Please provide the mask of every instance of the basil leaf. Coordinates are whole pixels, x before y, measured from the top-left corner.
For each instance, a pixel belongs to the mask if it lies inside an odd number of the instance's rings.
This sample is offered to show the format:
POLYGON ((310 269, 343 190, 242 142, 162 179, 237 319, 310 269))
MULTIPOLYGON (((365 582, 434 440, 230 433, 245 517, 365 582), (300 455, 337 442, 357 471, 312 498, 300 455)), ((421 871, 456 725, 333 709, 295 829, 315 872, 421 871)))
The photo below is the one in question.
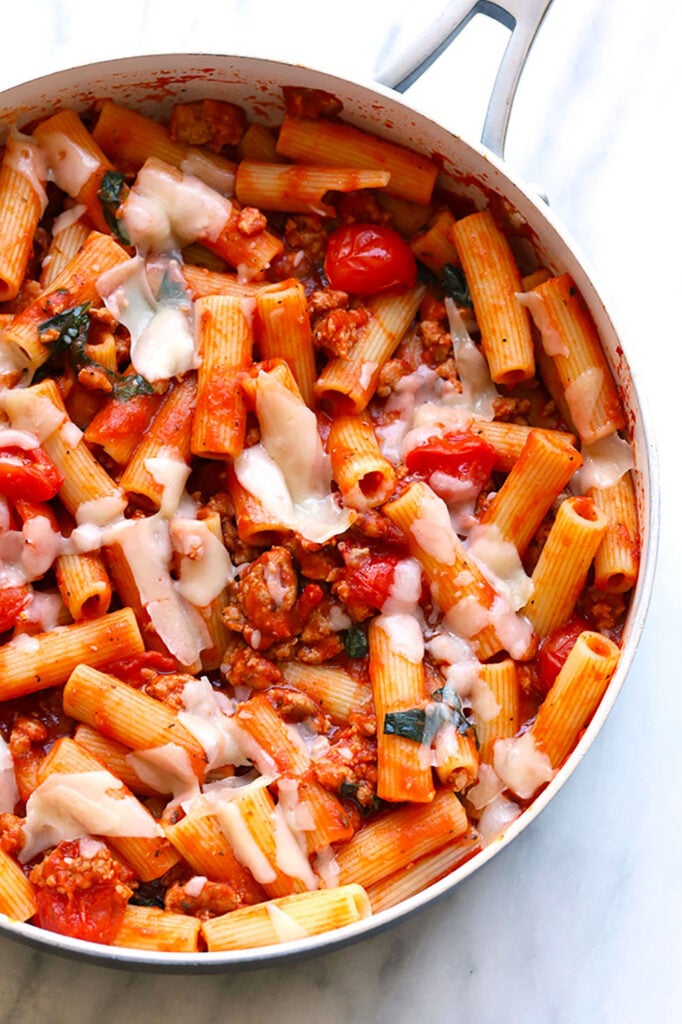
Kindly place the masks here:
POLYGON ((384 734, 399 736, 419 743, 423 743, 426 721, 426 713, 424 709, 416 708, 398 712, 388 712, 384 719, 384 734))
POLYGON ((345 631, 342 636, 345 651, 348 657, 355 659, 365 657, 368 652, 368 642, 367 637, 364 631, 358 627, 354 626, 345 631))
POLYGON ((103 214, 107 224, 115 236, 125 245, 130 245, 130 239, 123 222, 116 216, 122 201, 121 194, 126 185, 124 176, 121 172, 113 171, 106 171, 101 180, 97 195, 102 207, 103 214))
POLYGON ((464 271, 450 263, 446 263, 442 268, 441 277, 442 286, 446 294, 450 296, 458 306, 471 308, 473 305, 464 271))
POLYGON ((139 395, 144 395, 153 394, 154 390, 151 384, 139 374, 120 375, 109 372, 110 379, 117 378, 113 383, 113 393, 115 398, 123 403, 139 395))
POLYGON ((44 342, 54 355, 62 353, 73 348, 84 353, 84 347, 86 342, 90 324, 89 310, 92 303, 87 302, 64 311, 41 323, 38 327, 39 336, 57 332, 57 336, 44 342))
POLYGON ((40 335, 57 333, 56 337, 44 342, 51 352, 51 359, 65 355, 76 372, 84 367, 91 366, 98 367, 112 384, 114 397, 121 401, 127 401, 136 395, 153 393, 153 386, 139 374, 121 374, 103 366, 87 354, 86 347, 90 322, 89 310, 91 303, 84 303, 63 312, 40 324, 38 329, 40 335))

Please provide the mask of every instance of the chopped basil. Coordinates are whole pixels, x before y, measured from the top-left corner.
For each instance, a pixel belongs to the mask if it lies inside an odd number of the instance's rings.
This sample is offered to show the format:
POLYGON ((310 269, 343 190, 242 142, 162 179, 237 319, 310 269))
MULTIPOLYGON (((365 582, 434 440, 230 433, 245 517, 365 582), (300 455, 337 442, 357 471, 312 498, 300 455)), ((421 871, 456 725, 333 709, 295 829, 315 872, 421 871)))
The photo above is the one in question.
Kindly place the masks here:
POLYGON ((368 642, 366 634, 361 628, 354 626, 344 631, 342 637, 345 651, 348 657, 355 659, 361 658, 366 656, 368 652, 368 642))
POLYGON ((51 353, 50 360, 41 370, 41 374, 36 376, 36 380, 49 372, 50 363, 64 356, 76 372, 81 369, 89 366, 96 367, 105 374, 112 385, 112 391, 115 398, 121 401, 127 401, 136 395, 153 393, 153 386, 139 374, 123 374, 110 370, 91 358, 86 351, 86 347, 90 323, 90 303, 84 303, 59 314, 40 324, 38 330, 41 337, 51 353))
POLYGON ((87 302, 64 311, 40 324, 38 330, 40 335, 57 333, 53 340, 47 340, 46 344, 50 349, 53 355, 68 351, 76 351, 84 354, 84 347, 87 339, 90 323, 89 311, 91 303, 87 302))
POLYGON ((399 736, 419 743, 423 742, 426 719, 426 713, 424 709, 416 708, 398 712, 388 712, 384 719, 384 734, 399 736))
POLYGON ((443 724, 451 724, 459 733, 465 734, 474 728, 464 713, 459 696, 448 686, 432 693, 432 700, 426 704, 425 708, 415 708, 397 712, 389 712, 384 717, 384 733, 399 736, 430 747, 438 731, 443 724))
POLYGON ((104 217, 113 234, 125 245, 130 245, 130 239, 123 223, 116 215, 121 204, 121 193, 125 186, 125 178, 122 173, 115 171, 108 171, 102 177, 97 195, 102 207, 104 217))
POLYGON ((125 402, 136 396, 153 394, 154 390, 151 384, 138 373, 126 375, 114 374, 110 371, 105 371, 109 377, 113 384, 113 392, 114 396, 118 401, 125 402))
POLYGON ((464 307, 471 308, 473 304, 471 298, 466 278, 464 272, 459 268, 447 262, 442 268, 441 277, 442 286, 447 295, 451 297, 459 307, 464 307))

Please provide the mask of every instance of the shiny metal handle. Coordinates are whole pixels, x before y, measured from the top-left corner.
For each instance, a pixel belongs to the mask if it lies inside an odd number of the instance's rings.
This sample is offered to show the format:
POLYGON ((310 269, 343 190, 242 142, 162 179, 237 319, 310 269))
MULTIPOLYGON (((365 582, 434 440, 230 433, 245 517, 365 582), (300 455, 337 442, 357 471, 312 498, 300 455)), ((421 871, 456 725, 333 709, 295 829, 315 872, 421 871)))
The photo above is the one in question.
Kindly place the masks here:
POLYGON ((475 15, 483 14, 497 21, 510 30, 511 34, 500 64, 492 89, 481 137, 482 143, 499 156, 503 154, 511 108, 520 76, 534 40, 551 0, 452 0, 443 12, 413 43, 408 50, 382 69, 375 77, 378 82, 392 87, 404 93, 447 48, 475 15))

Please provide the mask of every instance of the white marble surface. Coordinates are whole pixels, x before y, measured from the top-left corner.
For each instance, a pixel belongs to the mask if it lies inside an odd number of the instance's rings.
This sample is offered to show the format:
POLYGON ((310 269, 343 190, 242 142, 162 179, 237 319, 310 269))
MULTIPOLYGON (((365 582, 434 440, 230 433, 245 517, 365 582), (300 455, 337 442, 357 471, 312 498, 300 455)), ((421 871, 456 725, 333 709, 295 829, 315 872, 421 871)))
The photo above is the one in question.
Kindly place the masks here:
MULTIPOLYGON (((679 1021, 682 1001, 682 829, 679 655, 676 640, 682 558, 675 512, 682 495, 677 430, 682 368, 676 301, 680 293, 682 213, 678 199, 677 129, 682 92, 678 70, 682 12, 675 0, 554 0, 521 83, 509 133, 507 159, 525 178, 538 183, 587 256, 618 325, 658 437, 662 499, 661 557, 647 625, 630 677, 605 727, 579 769, 549 807, 503 854, 430 910, 354 947, 304 962, 239 975, 182 977, 136 974, 68 961, 0 939, 0 1021, 14 1024, 71 1024, 184 1021, 295 1022, 476 1022, 480 1024, 630 1024, 679 1021)), ((95 5, 69 0, 14 1, 4 8, 5 28, 0 87, 61 67, 120 54, 183 49, 255 53, 295 60, 358 78, 369 77, 440 9, 444 0, 399 2, 346 0, 342 6, 297 0, 288 3, 193 0, 192 5, 152 0, 101 5, 100 31, 90 27, 95 5)), ((500 33, 477 32, 457 54, 451 51, 412 90, 413 103, 467 136, 478 134, 484 83, 500 33)))

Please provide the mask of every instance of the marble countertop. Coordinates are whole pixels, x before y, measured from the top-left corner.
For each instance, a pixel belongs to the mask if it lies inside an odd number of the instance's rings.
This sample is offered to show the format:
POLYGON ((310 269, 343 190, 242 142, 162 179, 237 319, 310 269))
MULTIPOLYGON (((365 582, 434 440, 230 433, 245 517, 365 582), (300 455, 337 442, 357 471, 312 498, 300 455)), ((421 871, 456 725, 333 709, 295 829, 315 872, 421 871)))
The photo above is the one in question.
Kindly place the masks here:
MULTIPOLYGON (((646 628, 628 680, 605 726, 582 764, 551 804, 505 851, 436 906, 355 946, 305 961, 240 974, 189 976, 130 973, 54 957, 0 938, 0 1021, 15 1024, 73 1024, 215 1020, 296 1024, 303 1020, 335 1022, 475 1021, 479 1024, 632 1024, 678 1020, 682 994, 682 828, 679 660, 674 640, 682 559, 675 509, 682 496, 677 428, 682 357, 675 301, 680 292, 682 209, 670 192, 680 178, 673 139, 682 99, 679 65, 682 10, 675 0, 554 0, 522 78, 510 126, 506 159, 525 179, 538 184, 585 254, 621 334, 658 443, 662 497, 660 560, 646 628)), ((183 50, 261 53, 368 80, 445 6, 445 1, 345 0, 342 19, 334 6, 307 0, 275 2, 123 0, 100 9, 72 0, 32 0, 8 5, 0 88, 63 67, 122 54, 183 50)), ((486 85, 501 41, 499 28, 481 30, 478 18, 464 47, 460 41, 411 89, 411 102, 467 137, 479 135, 486 85)))

